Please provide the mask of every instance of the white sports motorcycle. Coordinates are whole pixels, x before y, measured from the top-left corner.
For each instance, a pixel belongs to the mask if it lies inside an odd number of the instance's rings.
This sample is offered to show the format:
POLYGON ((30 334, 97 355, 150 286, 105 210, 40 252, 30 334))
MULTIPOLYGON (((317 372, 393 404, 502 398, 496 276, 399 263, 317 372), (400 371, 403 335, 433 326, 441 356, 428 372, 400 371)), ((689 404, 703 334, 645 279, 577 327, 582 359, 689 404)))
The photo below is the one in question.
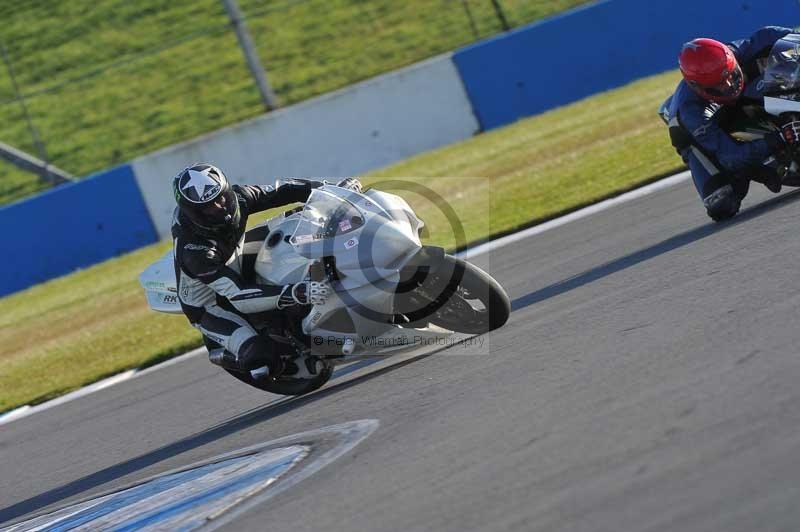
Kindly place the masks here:
MULTIPOLYGON (((300 371, 277 379, 254 378, 252 374, 229 371, 235 377, 262 390, 285 395, 305 394, 322 386, 331 377, 335 365, 358 359, 417 347, 457 333, 481 334, 505 325, 510 313, 510 301, 505 291, 496 280, 475 266, 448 254, 441 248, 421 245, 420 232, 424 225, 404 199, 372 188, 362 193, 330 185, 313 190, 305 206, 267 220, 265 224, 269 229, 255 261, 256 282, 276 285, 294 284, 307 279, 328 281, 333 292, 324 305, 290 307, 276 314, 247 316, 255 329, 287 347, 284 357, 291 360, 300 371)), ((170 313, 180 313, 172 256, 171 252, 141 273, 140 280, 152 310, 170 313)))

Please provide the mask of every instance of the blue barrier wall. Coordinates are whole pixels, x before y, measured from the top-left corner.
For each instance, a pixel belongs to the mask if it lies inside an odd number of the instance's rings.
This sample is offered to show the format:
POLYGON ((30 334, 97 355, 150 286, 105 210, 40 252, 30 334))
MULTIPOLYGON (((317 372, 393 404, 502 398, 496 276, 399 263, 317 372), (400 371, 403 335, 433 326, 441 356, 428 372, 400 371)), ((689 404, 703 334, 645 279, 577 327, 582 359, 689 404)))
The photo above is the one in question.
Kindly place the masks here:
POLYGON ((37 196, 0 208, 0 228, 2 228, 5 256, 0 262, 0 296, 13 292, 155 242, 157 236, 138 188, 130 165, 123 165, 87 178, 77 183, 60 186, 37 196))
POLYGON ((608 0, 577 9, 465 48, 453 55, 482 128, 491 129, 632 81, 636 79, 677 67, 677 56, 683 42, 702 36, 728 41, 745 37, 763 25, 780 25, 793 27, 800 23, 800 3, 796 0, 608 0))

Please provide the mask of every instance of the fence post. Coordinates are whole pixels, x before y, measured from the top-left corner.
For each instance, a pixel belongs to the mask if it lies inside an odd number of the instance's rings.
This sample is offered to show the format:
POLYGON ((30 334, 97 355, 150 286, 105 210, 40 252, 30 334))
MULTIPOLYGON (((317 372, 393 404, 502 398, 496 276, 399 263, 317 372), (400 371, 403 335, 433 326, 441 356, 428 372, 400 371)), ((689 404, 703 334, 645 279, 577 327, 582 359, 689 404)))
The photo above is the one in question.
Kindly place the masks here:
POLYGON ((0 157, 25 171, 33 173, 53 185, 65 183, 74 181, 74 177, 66 172, 50 164, 35 158, 33 156, 0 141, 0 157))
POLYGON ((492 5, 504 31, 507 31, 511 28, 506 17, 503 9, 501 5, 498 0, 491 0, 492 5))
POLYGON ((71 176, 58 169, 51 170, 48 159, 46 149, 34 125, 26 104, 24 95, 20 91, 4 42, 0 41, 0 54, 6 66, 15 94, 15 99, 20 102, 21 107, 35 146, 39 154, 41 161, 28 157, 20 157, 21 151, 10 149, 5 143, 0 150, 0 156, 25 170, 34 172, 53 185, 71 181, 71 176))
POLYGON ((266 110, 277 108, 279 106, 276 97, 269 84, 265 71, 259 59, 256 51, 247 29, 236 0, 222 0, 224 6, 228 14, 245 58, 248 66, 256 82, 261 98, 266 110))
POLYGON ((467 17, 475 39, 479 39, 479 33, 472 13, 467 0, 461 0, 463 6, 466 13, 467 17))

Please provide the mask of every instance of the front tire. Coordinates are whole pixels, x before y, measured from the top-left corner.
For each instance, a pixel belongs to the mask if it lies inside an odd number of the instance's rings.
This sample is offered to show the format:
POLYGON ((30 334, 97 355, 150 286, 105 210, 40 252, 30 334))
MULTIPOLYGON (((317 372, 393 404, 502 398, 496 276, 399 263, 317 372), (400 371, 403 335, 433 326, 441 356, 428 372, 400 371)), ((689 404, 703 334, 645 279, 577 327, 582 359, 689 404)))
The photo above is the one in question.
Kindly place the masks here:
POLYGON ((510 316, 511 306, 508 296, 500 284, 486 272, 466 261, 449 255, 445 255, 440 266, 414 290, 404 298, 403 305, 406 309, 418 309, 402 311, 414 322, 414 326, 422 326, 429 323, 460 333, 473 334, 482 334, 503 326, 510 316))

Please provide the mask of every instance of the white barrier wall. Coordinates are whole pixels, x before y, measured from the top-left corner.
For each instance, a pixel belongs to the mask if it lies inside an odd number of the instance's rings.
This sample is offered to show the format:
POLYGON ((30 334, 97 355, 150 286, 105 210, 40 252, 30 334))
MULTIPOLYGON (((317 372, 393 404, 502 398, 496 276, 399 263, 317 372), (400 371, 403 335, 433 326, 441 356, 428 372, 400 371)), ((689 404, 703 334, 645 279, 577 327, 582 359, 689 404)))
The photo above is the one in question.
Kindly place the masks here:
POLYGON ((268 183, 281 176, 343 176, 356 175, 434 148, 470 137, 478 131, 479 127, 460 77, 451 59, 450 53, 257 118, 142 157, 132 162, 135 176, 158 234, 162 237, 169 235, 172 212, 175 205, 170 180, 181 169, 195 162, 204 161, 218 164, 235 183, 268 183))

